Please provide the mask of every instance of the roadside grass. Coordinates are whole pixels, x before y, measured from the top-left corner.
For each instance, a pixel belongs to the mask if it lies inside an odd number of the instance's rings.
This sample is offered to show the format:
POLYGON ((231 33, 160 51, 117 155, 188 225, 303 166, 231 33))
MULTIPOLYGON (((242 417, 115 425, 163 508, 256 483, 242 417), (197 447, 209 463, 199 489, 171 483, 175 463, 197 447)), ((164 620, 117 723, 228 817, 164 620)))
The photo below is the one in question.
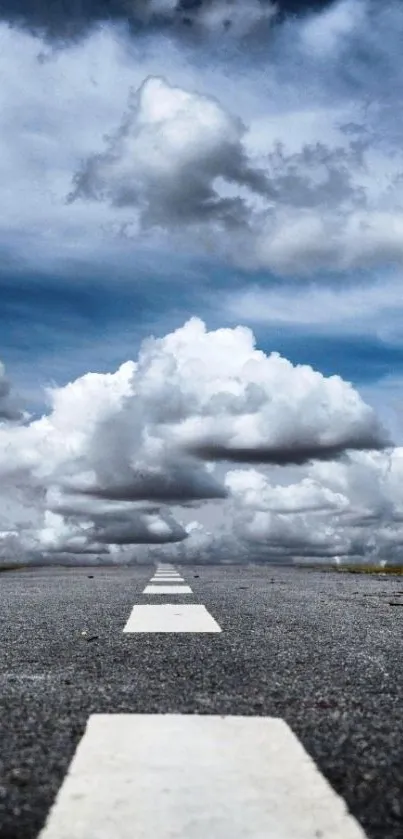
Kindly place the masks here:
POLYGON ((26 569, 29 566, 19 563, 13 563, 10 562, 6 563, 0 563, 0 572, 20 570, 26 569))
POLYGON ((375 574, 398 575, 403 576, 403 565, 395 566, 381 566, 369 565, 367 566, 343 565, 337 567, 333 567, 332 570, 343 573, 364 574, 375 574))
POLYGON ((332 573, 346 573, 355 574, 378 575, 403 576, 403 565, 391 565, 387 566, 371 564, 366 565, 350 564, 347 563, 338 565, 328 563, 324 564, 320 563, 310 564, 304 564, 304 567, 323 572, 332 573))

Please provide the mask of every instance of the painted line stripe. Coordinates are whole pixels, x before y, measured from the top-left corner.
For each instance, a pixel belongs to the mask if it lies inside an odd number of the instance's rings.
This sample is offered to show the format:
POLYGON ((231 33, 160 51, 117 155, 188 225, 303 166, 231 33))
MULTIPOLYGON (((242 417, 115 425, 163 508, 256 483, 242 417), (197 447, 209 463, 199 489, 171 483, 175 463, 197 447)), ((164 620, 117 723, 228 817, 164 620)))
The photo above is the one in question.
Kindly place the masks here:
POLYGON ((163 568, 159 569, 156 569, 155 572, 157 574, 174 574, 181 573, 176 569, 170 569, 163 568))
POLYGON ((154 595, 167 594, 191 594, 192 590, 190 586, 184 585, 175 585, 171 584, 167 585, 163 585, 159 584, 155 585, 150 584, 146 586, 142 594, 150 594, 154 595))
POLYGON ((221 628, 203 605, 197 604, 182 604, 178 605, 170 604, 144 604, 135 605, 124 628, 123 632, 128 633, 216 633, 221 632, 221 628))
POLYGON ((165 576, 155 576, 151 578, 153 580, 162 582, 169 581, 176 582, 185 580, 184 579, 181 575, 175 576, 167 576, 163 575, 165 576))
POLYGON ((150 579, 154 582, 184 582, 184 578, 180 577, 167 577, 163 576, 165 577, 155 577, 150 579))
POLYGON ((123 715, 92 715, 60 791, 39 839, 183 839, 270 839, 366 839, 363 830, 347 811, 344 801, 334 792, 285 722, 275 718, 223 717, 184 715, 123 715))

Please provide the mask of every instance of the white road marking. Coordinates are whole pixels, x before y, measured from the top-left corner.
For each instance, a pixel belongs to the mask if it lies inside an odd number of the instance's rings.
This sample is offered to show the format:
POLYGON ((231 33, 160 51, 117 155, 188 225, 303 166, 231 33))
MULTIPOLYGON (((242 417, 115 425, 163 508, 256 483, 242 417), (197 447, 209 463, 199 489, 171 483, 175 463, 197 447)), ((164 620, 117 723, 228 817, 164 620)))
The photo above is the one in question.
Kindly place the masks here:
POLYGON ((184 585, 186 581, 182 580, 165 580, 163 581, 151 579, 148 584, 156 585, 160 586, 161 585, 184 585))
POLYGON ((179 573, 177 569, 178 568, 166 568, 162 566, 161 568, 156 568, 156 574, 177 574, 179 573))
POLYGON ((363 830, 347 811, 344 801, 336 795, 285 722, 279 719, 258 717, 221 717, 186 715, 123 715, 92 715, 62 787, 39 839, 175 839, 316 839, 366 839, 363 830))
POLYGON ((192 590, 190 586, 184 585, 179 585, 173 584, 163 585, 159 584, 154 585, 150 584, 144 589, 143 594, 151 594, 155 595, 164 594, 191 594, 192 590))
POLYGON ((165 583, 177 583, 184 582, 184 579, 181 577, 164 577, 162 578, 158 577, 154 577, 152 578, 151 578, 150 582, 165 583))
POLYGON ((183 604, 179 605, 167 604, 134 605, 123 632, 128 633, 216 633, 221 632, 221 628, 203 605, 197 604, 183 604))

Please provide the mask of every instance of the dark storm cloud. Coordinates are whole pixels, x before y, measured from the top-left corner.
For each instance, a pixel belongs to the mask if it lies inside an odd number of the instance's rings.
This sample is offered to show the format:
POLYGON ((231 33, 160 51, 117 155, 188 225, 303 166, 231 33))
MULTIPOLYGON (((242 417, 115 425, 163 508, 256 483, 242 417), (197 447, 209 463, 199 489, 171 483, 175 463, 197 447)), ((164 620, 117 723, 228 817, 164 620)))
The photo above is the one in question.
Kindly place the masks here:
POLYGON ((345 148, 340 147, 332 148, 320 141, 313 144, 305 144, 300 152, 287 154, 282 143, 277 143, 275 149, 267 157, 269 179, 273 193, 279 203, 298 208, 311 208, 320 207, 325 209, 339 208, 347 203, 357 207, 364 207, 367 201, 365 190, 354 184, 353 173, 365 169, 364 153, 368 146, 368 141, 363 139, 355 139, 345 148))
POLYGON ((163 531, 159 532, 154 532, 147 527, 145 522, 142 525, 137 521, 132 522, 128 521, 124 522, 117 522, 95 531, 96 540, 102 543, 118 545, 147 544, 157 544, 174 543, 182 541, 186 539, 188 535, 186 531, 182 526, 175 522, 170 532, 163 531))
POLYGON ((172 503, 183 504, 192 501, 227 498, 228 491, 208 473, 202 474, 200 472, 188 473, 178 470, 176 474, 171 473, 170 475, 146 473, 142 475, 133 475, 132 479, 119 483, 111 482, 95 487, 76 491, 94 498, 113 501, 138 501, 143 500, 161 503, 172 503))
MULTIPOLYGON (((29 29, 43 31, 51 38, 75 38, 83 34, 94 25, 107 21, 129 23, 133 32, 170 30, 179 35, 199 30, 214 29, 225 32, 239 29, 238 34, 246 34, 254 30, 258 30, 268 17, 268 11, 271 5, 270 0, 254 0, 250 3, 246 0, 194 0, 157 2, 153 0, 2 0, 0 7, 0 19, 23 25, 29 29), (243 25, 240 31, 238 25, 241 10, 243 25)), ((331 5, 334 0, 276 0, 277 16, 279 20, 286 15, 301 14, 331 5)))
POLYGON ((41 552, 37 551, 36 557, 44 557, 51 554, 56 562, 56 557, 61 558, 65 555, 76 555, 74 556, 88 555, 88 556, 101 554, 106 555, 109 553, 108 548, 103 546, 98 545, 93 547, 84 545, 83 546, 71 545, 65 545, 62 550, 58 547, 51 547, 41 552))
POLYGON ((327 461, 337 459, 351 450, 380 450, 386 447, 387 443, 378 432, 373 434, 354 439, 354 438, 330 445, 323 445, 316 443, 282 446, 235 448, 213 443, 208 443, 190 447, 188 451, 194 456, 206 461, 223 461, 250 464, 264 464, 281 466, 296 465, 303 465, 315 460, 327 461))
POLYGON ((11 386, 8 380, 5 378, 3 369, 0 362, 0 422, 7 421, 16 421, 22 418, 22 413, 13 402, 12 398, 10 396, 11 386))

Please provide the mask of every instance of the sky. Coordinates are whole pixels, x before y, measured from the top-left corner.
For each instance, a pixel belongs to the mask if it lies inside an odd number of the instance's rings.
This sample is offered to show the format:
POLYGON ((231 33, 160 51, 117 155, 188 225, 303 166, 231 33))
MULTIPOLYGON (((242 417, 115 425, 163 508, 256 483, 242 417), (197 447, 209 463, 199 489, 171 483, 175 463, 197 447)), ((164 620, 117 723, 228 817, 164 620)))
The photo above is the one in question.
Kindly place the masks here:
POLYGON ((403 239, 402 64, 403 8, 399 0, 330 0, 321 2, 253 0, 77 0, 69 4, 47 0, 5 0, 0 15, 0 343, 0 562, 137 562, 169 557, 179 562, 266 561, 403 562, 403 294, 403 239))

